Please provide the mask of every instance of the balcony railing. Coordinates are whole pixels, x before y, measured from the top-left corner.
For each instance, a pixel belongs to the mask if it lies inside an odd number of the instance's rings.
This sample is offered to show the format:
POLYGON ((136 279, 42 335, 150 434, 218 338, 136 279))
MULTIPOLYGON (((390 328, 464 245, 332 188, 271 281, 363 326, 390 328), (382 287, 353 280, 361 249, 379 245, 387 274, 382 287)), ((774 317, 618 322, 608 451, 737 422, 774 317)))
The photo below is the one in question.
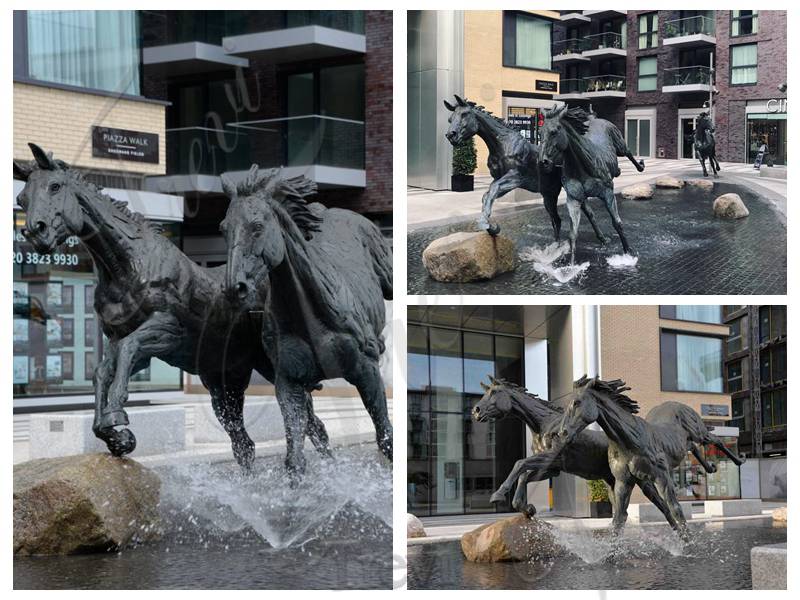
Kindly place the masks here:
POLYGON ((552 56, 556 57, 557 56, 573 54, 579 54, 588 48, 588 42, 584 39, 571 38, 571 39, 562 40, 554 42, 552 46, 552 56))
POLYGON ((626 79, 624 76, 612 75, 601 75, 592 77, 585 78, 585 92, 589 93, 598 92, 626 92, 626 79))
POLYGON ((225 129, 194 127, 167 130, 167 175, 192 174, 217 175, 227 171, 246 170, 253 162, 263 168, 283 166, 305 166, 314 165, 363 170, 365 161, 364 122, 319 115, 304 115, 225 124, 225 129))
POLYGON ((626 40, 620 33, 612 32, 605 32, 586 36, 585 40, 587 45, 583 50, 596 50, 609 48, 612 49, 626 49, 626 40))
POLYGON ((710 85, 712 84, 710 67, 700 66, 690 66, 686 67, 668 68, 664 70, 664 86, 670 86, 697 85, 710 85))
POLYGON ((562 79, 559 84, 559 94, 581 94, 586 91, 586 79, 580 78, 575 78, 571 79, 562 79))
POLYGON ((686 36, 702 34, 713 36, 715 30, 714 23, 714 19, 706 16, 698 15, 694 16, 666 21, 664 27, 664 37, 667 39, 686 36))

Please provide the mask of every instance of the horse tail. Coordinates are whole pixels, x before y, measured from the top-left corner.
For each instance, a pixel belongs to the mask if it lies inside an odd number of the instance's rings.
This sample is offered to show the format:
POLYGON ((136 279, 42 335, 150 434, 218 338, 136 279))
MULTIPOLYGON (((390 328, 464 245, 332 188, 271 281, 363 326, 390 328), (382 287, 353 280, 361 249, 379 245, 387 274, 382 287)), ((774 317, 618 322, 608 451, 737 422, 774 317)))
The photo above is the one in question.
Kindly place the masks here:
POLYGON ((393 274, 392 253, 387 241, 375 224, 368 221, 362 229, 364 236, 364 243, 372 260, 372 266, 375 273, 379 280, 384 300, 392 300, 393 296, 393 285, 392 278, 393 274))

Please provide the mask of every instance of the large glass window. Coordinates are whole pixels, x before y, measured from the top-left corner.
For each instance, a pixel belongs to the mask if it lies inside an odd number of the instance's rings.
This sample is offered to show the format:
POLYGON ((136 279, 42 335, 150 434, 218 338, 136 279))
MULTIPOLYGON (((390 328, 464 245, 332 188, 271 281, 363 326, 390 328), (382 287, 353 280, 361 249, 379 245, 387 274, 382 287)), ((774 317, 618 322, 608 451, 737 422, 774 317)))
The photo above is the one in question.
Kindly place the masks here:
POLYGON ((731 10, 731 37, 753 34, 758 32, 758 11, 754 10, 731 10))
POLYGON ((72 11, 28 11, 28 54, 29 76, 33 79, 88 88, 134 95, 140 95, 140 50, 138 16, 136 11, 99 11, 76 10, 72 11))
POLYGON ((727 342, 727 354, 733 354, 749 347, 747 334, 748 332, 748 319, 747 315, 745 315, 728 323, 730 332, 727 342))
POLYGON ((775 306, 761 306, 759 309, 759 339, 761 343, 782 337, 786 335, 786 306, 777 305, 775 306))
POLYGON ((660 305, 660 316, 663 318, 717 324, 722 323, 721 314, 721 310, 719 305, 660 305))
MULTIPOLYGON (((13 272, 13 395, 19 397, 92 393, 98 343, 105 343, 96 337, 98 330, 94 309, 95 280, 92 258, 74 235, 49 255, 38 254, 19 232, 25 224, 25 212, 14 211, 13 272)), ((133 377, 128 388, 132 391, 180 389, 180 371, 153 357, 149 367, 133 377)))
POLYGON ((654 48, 658 46, 658 13, 655 12, 639 16, 639 49, 654 48))
POLYGON ((503 66, 542 69, 551 69, 551 50, 552 22, 539 18, 529 14, 512 11, 503 11, 503 66))
POLYGON ((670 332, 661 332, 661 363, 662 389, 668 391, 705 392, 723 393, 722 364, 722 342, 720 338, 681 334, 670 332))
POLYGON ((638 62, 638 91, 653 91, 657 89, 657 57, 641 57, 638 62))
POLYGON ((757 83, 757 68, 758 64, 757 55, 757 44, 744 44, 730 47, 731 59, 731 68, 730 77, 731 85, 751 85, 757 83))
MULTIPOLYGON (((706 461, 715 465, 717 470, 713 473, 707 473, 693 455, 687 454, 681 464, 673 470, 673 479, 679 500, 731 499, 741 497, 739 468, 721 451, 715 447, 705 446, 700 449, 706 461)), ((723 442, 735 455, 738 451, 736 437, 722 437, 723 442)))
POLYGON ((762 392, 762 426, 766 429, 775 428, 781 426, 785 426, 787 422, 786 388, 782 388, 774 390, 762 392))
POLYGON ((732 393, 740 391, 746 387, 746 383, 744 377, 745 365, 747 364, 745 359, 741 359, 728 363, 726 367, 726 378, 727 380, 726 393, 732 393))

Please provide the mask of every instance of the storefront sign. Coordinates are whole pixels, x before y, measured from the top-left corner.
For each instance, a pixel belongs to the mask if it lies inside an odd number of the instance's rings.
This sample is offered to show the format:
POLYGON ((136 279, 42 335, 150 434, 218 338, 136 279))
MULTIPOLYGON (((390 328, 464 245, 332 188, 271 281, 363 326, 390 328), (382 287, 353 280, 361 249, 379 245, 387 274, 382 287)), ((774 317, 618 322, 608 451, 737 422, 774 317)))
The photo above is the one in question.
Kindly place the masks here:
POLYGON ((143 162, 157 164, 159 161, 158 134, 103 127, 93 126, 92 131, 92 156, 100 158, 112 158, 137 162, 143 162))
POLYGON ((728 417, 729 415, 729 408, 727 405, 707 404, 701 404, 701 416, 728 417))
POLYGON ((556 92, 558 85, 556 81, 540 80, 537 79, 535 82, 535 88, 537 91, 556 92))
POLYGON ((784 114, 787 113, 787 99, 771 99, 767 101, 766 108, 768 113, 780 113, 784 114))

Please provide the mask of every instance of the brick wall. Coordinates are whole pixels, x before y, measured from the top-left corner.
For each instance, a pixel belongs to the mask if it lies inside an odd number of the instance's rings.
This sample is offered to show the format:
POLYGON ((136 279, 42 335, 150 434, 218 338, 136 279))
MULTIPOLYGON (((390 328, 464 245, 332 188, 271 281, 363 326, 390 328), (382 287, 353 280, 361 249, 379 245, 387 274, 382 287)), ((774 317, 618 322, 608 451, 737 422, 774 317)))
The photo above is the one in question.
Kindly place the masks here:
POLYGON ((32 141, 71 165, 97 170, 156 175, 165 174, 165 107, 159 104, 143 102, 14 82, 13 87, 13 155, 15 159, 31 160, 32 156, 27 144, 32 141), (91 131, 94 125, 133 130, 157 134, 159 138, 159 164, 154 164, 92 157, 91 131))

